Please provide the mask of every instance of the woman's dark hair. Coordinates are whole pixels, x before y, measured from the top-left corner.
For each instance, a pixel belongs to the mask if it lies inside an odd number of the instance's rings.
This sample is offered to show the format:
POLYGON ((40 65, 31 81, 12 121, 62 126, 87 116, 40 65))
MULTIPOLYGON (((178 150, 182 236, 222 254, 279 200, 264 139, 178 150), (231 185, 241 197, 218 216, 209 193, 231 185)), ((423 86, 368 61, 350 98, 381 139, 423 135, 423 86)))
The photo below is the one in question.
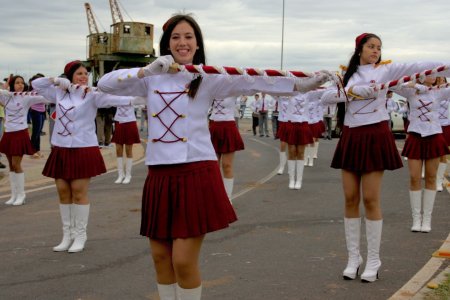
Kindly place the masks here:
MULTIPOLYGON (((199 25, 198 24, 191 15, 185 14, 178 14, 173 16, 164 24, 163 29, 163 34, 160 41, 160 55, 171 55, 170 46, 170 41, 171 35, 173 31, 177 24, 183 21, 187 22, 193 28, 197 43, 198 49, 197 49, 193 58, 193 64, 197 65, 200 64, 206 64, 206 61, 203 36, 199 25)), ((202 77, 198 76, 192 81, 191 81, 188 94, 191 98, 194 98, 202 81, 202 77)))
POLYGON ((29 90, 32 91, 33 89, 32 85, 32 81, 34 81, 36 79, 45 77, 42 73, 38 73, 34 75, 34 77, 33 75, 29 81, 29 90))
MULTIPOLYGON (((355 50, 349 62, 343 78, 344 87, 347 86, 349 80, 355 72, 356 73, 360 64, 360 57, 364 44, 371 38, 375 38, 381 41, 381 39, 377 35, 370 33, 366 33, 363 38, 357 39, 355 50)), ((337 126, 343 128, 344 121, 345 115, 345 102, 337 103, 337 126)), ((381 60, 381 55, 376 63, 378 64, 381 60)))
POLYGON ((86 68, 82 62, 80 61, 72 61, 66 65, 64 69, 64 73, 69 81, 72 82, 75 71, 82 67, 86 68))
POLYGON ((27 86, 23 77, 19 75, 16 75, 12 77, 11 78, 9 81, 9 87, 11 92, 15 92, 14 87, 15 83, 18 78, 21 78, 23 80, 24 84, 24 91, 28 90, 27 89, 27 86))

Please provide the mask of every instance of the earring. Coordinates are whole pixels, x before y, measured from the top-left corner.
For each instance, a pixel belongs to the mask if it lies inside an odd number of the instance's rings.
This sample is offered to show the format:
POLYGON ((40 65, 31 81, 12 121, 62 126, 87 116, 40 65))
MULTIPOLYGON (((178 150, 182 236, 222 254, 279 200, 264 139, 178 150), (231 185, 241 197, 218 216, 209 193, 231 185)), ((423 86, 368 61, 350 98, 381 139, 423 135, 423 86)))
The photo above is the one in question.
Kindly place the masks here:
POLYGON ((196 49, 199 50, 199 46, 197 46, 196 49))

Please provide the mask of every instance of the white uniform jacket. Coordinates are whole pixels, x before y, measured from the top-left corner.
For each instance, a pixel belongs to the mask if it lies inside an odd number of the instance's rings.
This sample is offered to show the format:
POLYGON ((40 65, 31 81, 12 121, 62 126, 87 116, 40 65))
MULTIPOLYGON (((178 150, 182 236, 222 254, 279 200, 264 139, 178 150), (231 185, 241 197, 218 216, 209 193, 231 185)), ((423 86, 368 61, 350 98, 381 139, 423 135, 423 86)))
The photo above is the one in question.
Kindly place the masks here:
POLYGON ((131 101, 134 97, 119 97, 92 90, 87 92, 81 88, 70 93, 55 86, 49 78, 40 78, 33 81, 33 86, 36 91, 45 98, 48 99, 56 104, 56 118, 53 133, 51 139, 51 145, 68 148, 77 148, 98 146, 98 144, 95 127, 95 120, 97 108, 104 107, 130 105, 131 101))
MULTIPOLYGON (((419 63, 405 64, 397 63, 374 65, 376 64, 360 65, 357 72, 353 74, 347 84, 347 88, 360 85, 364 86, 368 86, 372 84, 379 84, 402 78, 403 76, 407 76, 443 65, 444 63, 423 62, 419 63)), ((355 127, 373 124, 390 119, 386 107, 386 94, 389 89, 384 89, 378 93, 377 98, 360 100, 354 100, 346 104, 346 111, 344 125, 351 127, 355 127)), ((337 90, 333 89, 325 92, 322 98, 325 103, 330 103, 345 102, 346 100, 343 94, 338 95, 337 90)), ((442 76, 446 76, 447 71, 441 72, 442 76)))
POLYGON ((450 89, 427 89, 423 92, 419 93, 417 89, 406 84, 394 90, 394 92, 406 98, 409 104, 409 121, 408 132, 414 132, 419 134, 424 137, 440 133, 442 133, 442 128, 439 119, 439 113, 440 99, 450 97, 450 89))
POLYGON ((445 98, 440 100, 439 103, 439 112, 438 110, 439 117, 439 121, 442 127, 443 126, 449 126, 450 124, 450 119, 448 118, 449 114, 449 112, 450 96, 449 98, 445 98))
POLYGON ((34 104, 39 103, 50 103, 44 97, 30 93, 15 93, 11 92, 9 96, 7 95, 0 95, 0 103, 4 106, 5 114, 5 132, 13 132, 22 130, 28 128, 27 117, 28 111, 30 107, 34 104))
POLYGON ((288 117, 288 121, 295 122, 308 122, 309 120, 309 109, 307 99, 304 94, 300 93, 295 94, 297 95, 291 97, 289 101, 287 119, 288 117))
POLYGON ((283 122, 288 122, 288 113, 289 101, 290 97, 286 96, 275 96, 274 98, 276 102, 277 109, 279 113, 278 117, 278 121, 283 122))
POLYGON ((127 106, 118 106, 113 120, 119 123, 127 123, 136 121, 136 118, 134 106, 130 105, 125 105, 127 106))
POLYGON ((235 119, 236 101, 236 97, 228 97, 224 99, 214 99, 213 103, 212 104, 212 108, 210 118, 210 120, 217 121, 234 121, 235 119))
POLYGON ((217 160, 211 141, 209 130, 206 122, 208 110, 212 103, 213 99, 223 99, 233 96, 237 97, 243 94, 254 94, 260 91, 287 93, 292 92, 294 88, 294 80, 290 78, 271 78, 270 83, 261 77, 254 77, 248 81, 244 76, 212 75, 204 76, 194 99, 190 98, 185 92, 195 75, 185 72, 174 74, 164 74, 151 76, 140 79, 137 75, 139 68, 126 70, 119 70, 106 74, 100 79, 98 86, 103 92, 120 95, 129 95, 147 97, 149 135, 146 154, 146 165, 174 164, 210 160, 217 160))
POLYGON ((324 89, 316 89, 305 93, 305 96, 307 100, 308 104, 309 122, 310 124, 314 124, 319 122, 323 120, 323 108, 320 103, 320 100, 322 96, 326 90, 324 89))

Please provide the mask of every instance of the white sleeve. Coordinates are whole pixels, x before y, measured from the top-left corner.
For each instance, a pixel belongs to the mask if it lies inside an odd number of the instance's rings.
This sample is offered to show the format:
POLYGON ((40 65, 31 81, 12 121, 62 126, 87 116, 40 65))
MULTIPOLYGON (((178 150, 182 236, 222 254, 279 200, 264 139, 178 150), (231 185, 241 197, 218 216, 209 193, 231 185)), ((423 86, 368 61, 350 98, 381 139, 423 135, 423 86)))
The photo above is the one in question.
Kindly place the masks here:
POLYGON ((40 95, 51 102, 51 103, 55 103, 56 102, 57 94, 59 91, 63 92, 58 88, 56 87, 50 79, 51 78, 42 77, 44 78, 38 78, 34 80, 33 81, 33 89, 40 95))
POLYGON ((146 97, 148 93, 148 89, 147 85, 146 78, 138 78, 137 75, 140 69, 138 68, 131 69, 123 69, 111 72, 104 75, 100 80, 97 85, 100 90, 105 93, 113 95, 126 96, 135 96, 146 97))

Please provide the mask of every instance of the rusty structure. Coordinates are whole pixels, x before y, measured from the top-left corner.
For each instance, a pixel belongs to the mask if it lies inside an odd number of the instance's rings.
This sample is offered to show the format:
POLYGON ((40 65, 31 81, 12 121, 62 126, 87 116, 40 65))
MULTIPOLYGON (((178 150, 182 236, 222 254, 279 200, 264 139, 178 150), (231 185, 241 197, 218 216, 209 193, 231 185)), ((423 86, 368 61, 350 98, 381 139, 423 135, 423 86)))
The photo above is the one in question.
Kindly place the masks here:
POLYGON ((109 0, 112 18, 112 24, 110 27, 110 32, 99 32, 90 3, 85 3, 85 7, 89 30, 89 34, 87 37, 87 60, 83 63, 91 70, 92 78, 94 85, 102 75, 116 69, 138 67, 144 66, 151 62, 155 59, 155 51, 153 47, 154 33, 154 29, 153 24, 138 22, 128 22, 124 21, 117 0, 109 0))

